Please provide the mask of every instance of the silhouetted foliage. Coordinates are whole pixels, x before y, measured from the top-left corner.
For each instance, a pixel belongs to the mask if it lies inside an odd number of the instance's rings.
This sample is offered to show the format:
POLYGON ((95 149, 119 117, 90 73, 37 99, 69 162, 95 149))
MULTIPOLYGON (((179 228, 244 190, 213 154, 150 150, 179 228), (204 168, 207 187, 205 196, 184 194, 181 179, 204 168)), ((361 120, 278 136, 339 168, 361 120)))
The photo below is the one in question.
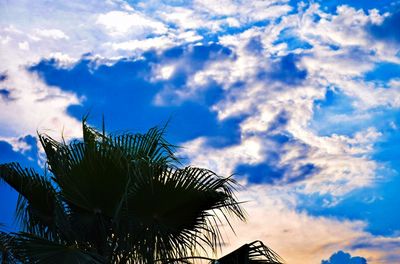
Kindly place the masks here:
POLYGON ((85 117, 83 121, 83 141, 76 140, 69 143, 59 142, 44 134, 40 134, 39 138, 47 157, 47 168, 44 176, 31 169, 26 169, 15 163, 0 165, 0 179, 19 193, 16 214, 23 230, 16 233, 0 233, 0 248, 3 258, 10 262, 15 261, 33 263, 185 263, 210 249, 215 250, 222 241, 220 226, 232 216, 245 220, 245 214, 233 193, 237 185, 231 177, 222 177, 207 169, 192 167, 183 167, 175 155, 175 147, 164 139, 164 129, 154 128, 143 134, 135 134, 127 133, 118 135, 106 134, 105 130, 99 131, 87 125, 85 117))
POLYGON ((212 263, 216 264, 282 264, 283 262, 280 256, 271 249, 267 247, 260 241, 256 241, 242 246, 234 251, 212 263))

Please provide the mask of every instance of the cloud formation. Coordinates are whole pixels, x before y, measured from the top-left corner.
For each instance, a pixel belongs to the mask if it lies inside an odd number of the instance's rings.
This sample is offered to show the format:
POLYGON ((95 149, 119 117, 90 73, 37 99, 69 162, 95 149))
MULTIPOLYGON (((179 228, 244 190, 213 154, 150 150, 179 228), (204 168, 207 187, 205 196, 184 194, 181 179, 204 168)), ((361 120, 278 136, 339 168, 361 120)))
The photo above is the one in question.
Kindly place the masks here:
POLYGON ((349 254, 342 251, 339 251, 335 253, 328 259, 330 260, 324 260, 320 263, 323 264, 367 264, 367 260, 365 258, 361 257, 353 257, 349 254))

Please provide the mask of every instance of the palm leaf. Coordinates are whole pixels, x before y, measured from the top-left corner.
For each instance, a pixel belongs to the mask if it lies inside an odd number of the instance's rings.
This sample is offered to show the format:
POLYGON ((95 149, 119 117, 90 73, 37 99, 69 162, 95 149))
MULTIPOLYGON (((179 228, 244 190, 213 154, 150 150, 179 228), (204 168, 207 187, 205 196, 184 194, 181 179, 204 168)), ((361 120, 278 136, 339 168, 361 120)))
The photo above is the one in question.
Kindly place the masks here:
POLYGON ((61 143, 46 135, 42 134, 39 137, 47 156, 50 170, 54 175, 55 180, 61 188, 63 194, 66 199, 75 204, 90 211, 101 211, 110 216, 114 214, 113 210, 121 198, 122 193, 125 189, 129 171, 129 163, 138 160, 144 160, 151 163, 166 164, 177 160, 173 153, 173 146, 167 143, 163 137, 163 130, 154 128, 143 134, 127 134, 116 136, 105 136, 105 133, 100 133, 83 122, 84 142, 79 142, 75 141, 68 145, 61 143))
POLYGON ((271 249, 266 246, 260 241, 256 241, 242 246, 234 251, 219 259, 213 263, 224 264, 283 264, 283 259, 275 252, 271 249))
MULTIPOLYGON (((12 253, 11 242, 13 238, 12 236, 7 233, 0 231, 0 259, 1 263, 6 264, 12 264, 16 263, 16 259, 14 257, 12 253)), ((0 228, 4 227, 2 226, 4 225, 0 224, 0 228)))
POLYGON ((86 263, 91 264, 104 263, 104 259, 96 254, 95 253, 82 250, 75 244, 69 245, 55 242, 27 233, 17 233, 12 243, 12 249, 22 262, 27 263, 53 264, 54 263, 86 263))
POLYGON ((223 222, 220 216, 224 219, 228 219, 227 215, 234 215, 243 221, 246 215, 232 193, 236 184, 232 179, 221 177, 210 171, 205 169, 189 167, 182 169, 154 166, 138 162, 133 170, 133 177, 127 193, 125 207, 122 208, 121 218, 127 222, 128 230, 122 229, 120 233, 132 234, 129 238, 136 251, 145 256, 151 255, 150 259, 178 259, 194 253, 198 250, 206 251, 206 247, 216 248, 223 242, 218 225, 223 222))
POLYGON ((54 235, 54 213, 58 205, 58 201, 56 191, 49 180, 35 172, 33 169, 24 169, 17 163, 6 164, 0 165, 0 179, 2 180, 18 192, 19 196, 16 213, 17 219, 22 223, 25 230, 43 235, 54 235))

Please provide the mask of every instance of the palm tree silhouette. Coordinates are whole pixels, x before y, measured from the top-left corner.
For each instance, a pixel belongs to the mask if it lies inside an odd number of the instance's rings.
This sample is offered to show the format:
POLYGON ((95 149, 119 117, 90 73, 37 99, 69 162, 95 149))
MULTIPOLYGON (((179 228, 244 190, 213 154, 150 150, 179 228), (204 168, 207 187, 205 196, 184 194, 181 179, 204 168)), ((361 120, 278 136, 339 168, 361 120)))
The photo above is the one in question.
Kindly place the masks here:
POLYGON ((192 167, 183 167, 174 153, 176 148, 164 139, 164 128, 153 128, 143 134, 126 133, 117 135, 106 134, 103 122, 103 130, 99 131, 88 126, 85 117, 82 122, 83 132, 83 141, 76 140, 69 143, 57 141, 45 134, 39 134, 39 138, 47 157, 47 165, 43 176, 32 169, 25 169, 16 163, 0 164, 0 179, 13 188, 19 193, 16 214, 23 229, 16 233, 0 233, 0 247, 3 257, 26 263, 189 263, 189 259, 204 258, 206 250, 215 250, 222 242, 220 228, 223 223, 229 223, 229 217, 233 216, 245 221, 245 214, 234 194, 237 184, 231 177, 222 177, 207 169, 192 167))

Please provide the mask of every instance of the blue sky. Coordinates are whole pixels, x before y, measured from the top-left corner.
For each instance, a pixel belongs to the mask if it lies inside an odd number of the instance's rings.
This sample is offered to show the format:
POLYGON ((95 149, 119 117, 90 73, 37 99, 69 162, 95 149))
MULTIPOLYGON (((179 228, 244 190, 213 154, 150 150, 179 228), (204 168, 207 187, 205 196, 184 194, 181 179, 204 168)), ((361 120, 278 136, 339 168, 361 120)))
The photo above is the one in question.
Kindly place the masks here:
MULTIPOLYGON (((80 138, 80 118, 90 111, 92 125, 98 126, 104 113, 108 131, 143 131, 155 125, 164 125, 169 119, 168 140, 183 147, 178 152, 186 163, 209 168, 223 175, 234 174, 244 187, 237 195, 247 201, 248 223, 235 225, 237 236, 228 232, 224 252, 250 241, 260 239, 273 248, 289 263, 400 263, 400 216, 398 212, 400 180, 400 10, 400 1, 304 1, 272 0, 262 1, 204 0, 182 1, 125 1, 121 0, 56 2, 15 0, 0 2, 0 162, 18 161, 24 165, 41 170, 43 153, 36 139, 36 131, 45 132, 60 138, 61 132, 68 138, 80 138)), ((0 184, 0 221, 13 230, 13 216, 16 194, 6 186, 0 184)))

